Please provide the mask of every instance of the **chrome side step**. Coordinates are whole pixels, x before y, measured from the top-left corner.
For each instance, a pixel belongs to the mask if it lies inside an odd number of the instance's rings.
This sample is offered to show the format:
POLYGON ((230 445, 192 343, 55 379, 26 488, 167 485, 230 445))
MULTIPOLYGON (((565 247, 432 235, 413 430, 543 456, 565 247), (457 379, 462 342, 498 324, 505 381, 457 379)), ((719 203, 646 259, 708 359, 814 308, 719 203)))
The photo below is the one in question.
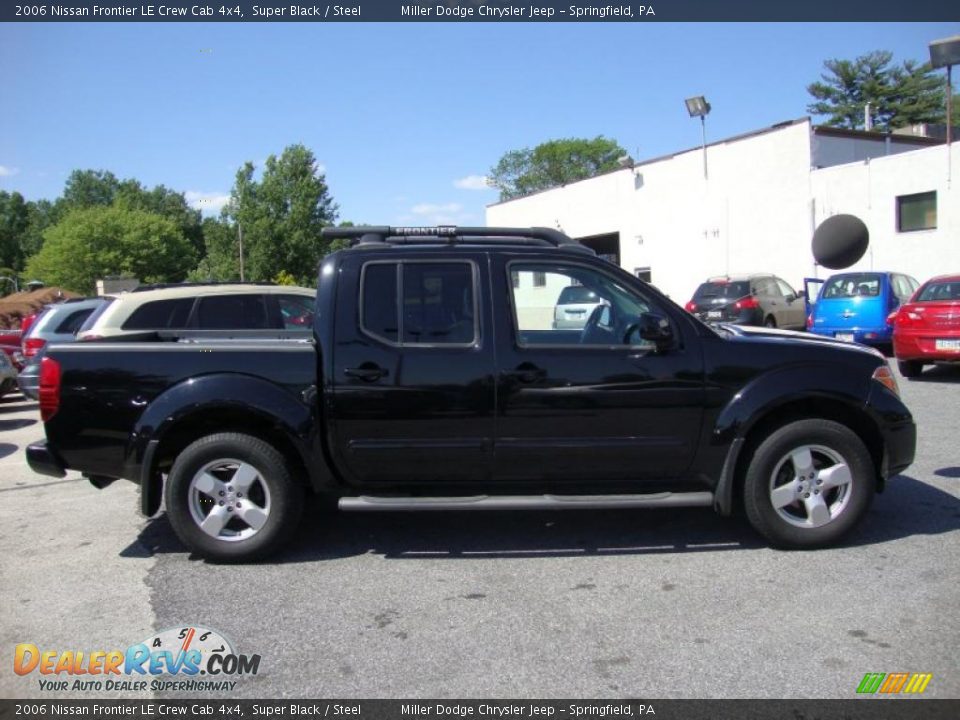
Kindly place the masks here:
POLYGON ((710 507, 714 500, 712 492, 685 492, 681 493, 663 492, 648 494, 587 495, 530 495, 442 497, 392 497, 372 496, 340 497, 338 504, 340 510, 354 512, 377 511, 483 510, 545 510, 668 507, 710 507))

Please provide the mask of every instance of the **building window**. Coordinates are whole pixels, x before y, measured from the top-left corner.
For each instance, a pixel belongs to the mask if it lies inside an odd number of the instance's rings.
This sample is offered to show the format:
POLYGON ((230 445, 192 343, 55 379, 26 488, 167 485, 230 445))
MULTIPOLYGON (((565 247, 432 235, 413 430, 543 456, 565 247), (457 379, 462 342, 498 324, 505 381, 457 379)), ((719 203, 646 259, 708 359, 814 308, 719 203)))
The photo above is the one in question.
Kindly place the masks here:
POLYGON ((937 228, 937 202, 936 191, 927 192, 896 197, 897 225, 897 232, 905 232, 933 229, 937 228))
POLYGON ((533 287, 546 287, 546 272, 536 271, 533 274, 533 287))
POLYGON ((652 283, 652 275, 650 267, 638 267, 640 268, 635 268, 634 273, 636 277, 648 283, 652 283))

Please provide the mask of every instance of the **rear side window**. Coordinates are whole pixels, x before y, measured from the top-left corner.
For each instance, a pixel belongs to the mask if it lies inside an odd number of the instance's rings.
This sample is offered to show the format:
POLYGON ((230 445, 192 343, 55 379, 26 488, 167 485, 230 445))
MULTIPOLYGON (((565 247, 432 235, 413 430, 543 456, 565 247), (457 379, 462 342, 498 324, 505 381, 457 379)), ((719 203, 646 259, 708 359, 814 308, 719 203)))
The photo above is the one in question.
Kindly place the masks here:
POLYGON ((403 323, 402 327, 404 344, 469 344, 475 341, 473 278, 472 266, 466 263, 404 263, 402 267, 403 323))
POLYGON ((289 330, 308 329, 312 327, 313 321, 315 302, 312 298, 298 295, 278 295, 276 299, 279 307, 284 328, 289 330))
POLYGON ((701 284, 695 292, 694 299, 724 298, 735 299, 750 295, 749 282, 737 281, 735 282, 709 282, 701 284))
POLYGON ((122 329, 131 330, 181 329, 185 327, 194 301, 194 298, 179 298, 181 299, 162 300, 145 303, 136 309, 122 325, 122 329))
POLYGON ((392 343, 398 343, 399 337, 397 263, 387 264, 367 264, 363 270, 361 304, 361 326, 367 333, 392 343))
POLYGON ((77 310, 70 313, 56 326, 55 334, 76 334, 80 328, 93 311, 94 307, 81 310, 77 310))
POLYGON ((197 314, 197 327, 202 330, 270 329, 264 295, 258 294, 241 295, 204 296, 200 298, 197 314))
POLYGON ((477 331, 473 265, 465 262, 433 263, 405 262, 401 264, 393 263, 369 263, 363 268, 361 295, 361 326, 364 332, 385 341, 405 345, 470 345, 476 340, 477 331))
POLYGON ((860 273, 831 277, 826 283, 820 297, 824 299, 833 299, 859 297, 875 297, 880 294, 881 276, 876 274, 860 273))
POLYGON ((116 298, 112 297, 106 297, 102 303, 87 317, 77 332, 81 332, 90 330, 109 307, 115 302, 116 298))

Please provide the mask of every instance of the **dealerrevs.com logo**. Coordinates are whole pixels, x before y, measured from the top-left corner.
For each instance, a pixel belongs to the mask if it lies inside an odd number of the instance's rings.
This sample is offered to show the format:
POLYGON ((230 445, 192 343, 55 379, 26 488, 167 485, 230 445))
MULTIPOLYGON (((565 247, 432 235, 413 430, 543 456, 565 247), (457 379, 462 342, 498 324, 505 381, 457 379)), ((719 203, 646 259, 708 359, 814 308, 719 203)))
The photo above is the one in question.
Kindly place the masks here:
POLYGON ((57 650, 41 649, 33 643, 16 644, 14 655, 14 672, 21 676, 37 675, 40 691, 231 691, 237 685, 235 677, 258 674, 261 658, 259 654, 248 655, 235 653, 231 643, 219 632, 197 626, 190 626, 165 630, 123 650, 57 650))

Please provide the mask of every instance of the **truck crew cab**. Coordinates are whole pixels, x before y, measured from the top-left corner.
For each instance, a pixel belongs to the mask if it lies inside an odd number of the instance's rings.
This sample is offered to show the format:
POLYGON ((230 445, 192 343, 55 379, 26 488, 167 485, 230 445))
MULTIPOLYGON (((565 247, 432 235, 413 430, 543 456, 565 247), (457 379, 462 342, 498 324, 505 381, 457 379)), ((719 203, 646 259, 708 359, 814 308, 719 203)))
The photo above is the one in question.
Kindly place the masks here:
POLYGON ((99 488, 120 477, 140 483, 142 512, 155 515, 163 497, 172 526, 187 548, 212 561, 238 561, 263 557, 279 549, 301 521, 304 492, 335 496, 343 511, 712 507, 725 516, 741 505, 753 526, 775 546, 809 549, 834 543, 865 515, 873 495, 914 458, 916 428, 883 355, 867 347, 783 331, 704 325, 657 291, 558 231, 542 228, 360 227, 325 229, 326 237, 350 239, 351 246, 326 257, 320 264, 313 340, 207 337, 203 332, 169 333, 50 347, 41 370, 40 403, 47 439, 27 448, 33 470, 59 477, 69 468, 84 473, 99 488), (556 327, 557 297, 570 286, 587 288, 600 299, 581 327, 556 327))

